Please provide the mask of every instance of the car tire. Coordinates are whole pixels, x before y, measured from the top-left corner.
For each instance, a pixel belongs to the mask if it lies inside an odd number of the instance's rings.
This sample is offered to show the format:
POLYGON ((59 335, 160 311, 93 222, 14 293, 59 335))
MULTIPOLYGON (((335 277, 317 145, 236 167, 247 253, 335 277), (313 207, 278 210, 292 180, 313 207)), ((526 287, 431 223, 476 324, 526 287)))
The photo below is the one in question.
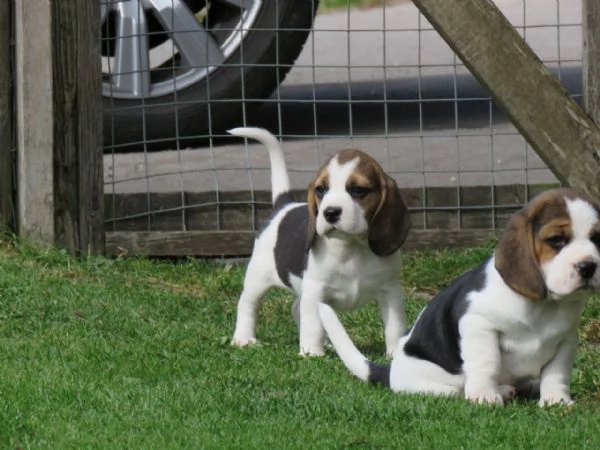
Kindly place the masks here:
POLYGON ((106 151, 119 152, 184 148, 201 143, 211 136, 222 133, 229 127, 244 124, 253 125, 252 116, 263 99, 267 98, 284 78, 300 53, 312 27, 319 0, 264 0, 252 28, 248 31, 239 48, 219 67, 202 80, 184 89, 159 97, 136 99, 126 99, 103 96, 104 114, 103 118, 104 144, 106 151))

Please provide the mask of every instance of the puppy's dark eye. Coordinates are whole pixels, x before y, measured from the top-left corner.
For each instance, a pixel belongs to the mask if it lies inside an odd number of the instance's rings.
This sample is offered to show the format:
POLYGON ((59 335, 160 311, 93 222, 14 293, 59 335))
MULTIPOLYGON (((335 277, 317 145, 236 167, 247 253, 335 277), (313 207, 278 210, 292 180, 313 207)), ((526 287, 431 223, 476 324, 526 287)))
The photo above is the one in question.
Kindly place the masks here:
POLYGON ((347 192, 354 198, 361 198, 365 196, 372 191, 370 189, 366 187, 356 185, 352 185, 347 188, 347 192))
POLYGON ((546 243, 551 247, 556 250, 559 250, 563 248, 568 242, 566 236, 562 235, 555 235, 557 236, 553 236, 546 239, 546 243))
POLYGON ((595 232, 597 233, 593 233, 590 237, 590 241, 597 247, 600 248, 600 232, 595 232))
POLYGON ((320 186, 315 187, 315 193, 317 197, 317 198, 322 199, 325 194, 327 193, 328 189, 328 187, 324 185, 320 185, 320 186))

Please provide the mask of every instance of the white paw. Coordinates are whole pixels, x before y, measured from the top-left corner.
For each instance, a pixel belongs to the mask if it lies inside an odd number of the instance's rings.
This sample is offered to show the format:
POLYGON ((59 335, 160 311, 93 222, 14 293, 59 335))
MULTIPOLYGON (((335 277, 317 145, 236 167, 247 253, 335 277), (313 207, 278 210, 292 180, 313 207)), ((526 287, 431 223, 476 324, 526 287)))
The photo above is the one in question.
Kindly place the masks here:
POLYGON ((499 405, 504 405, 504 400, 502 394, 499 390, 492 388, 475 388, 473 389, 465 390, 465 398, 470 401, 474 403, 480 404, 499 405))
POLYGON ((392 347, 394 348, 387 349, 385 355, 386 358, 389 359, 393 359, 396 349, 396 347, 392 347))
POLYGON ((501 396, 503 400, 504 404, 509 401, 513 399, 516 395, 517 391, 515 387, 510 385, 499 385, 498 388, 498 392, 501 396))
POLYGON ((574 401, 571 399, 570 395, 563 393, 558 392, 549 395, 545 395, 539 400, 538 405, 541 407, 545 407, 557 405, 564 406, 568 407, 573 405, 574 401))
POLYGON ((306 347, 301 347, 299 354, 303 357, 318 357, 326 355, 324 349, 321 345, 321 347, 312 346, 308 346, 306 347))
POLYGON ((231 345, 235 347, 242 348, 251 345, 256 345, 258 342, 256 338, 255 337, 243 338, 239 338, 234 336, 231 342, 231 345))

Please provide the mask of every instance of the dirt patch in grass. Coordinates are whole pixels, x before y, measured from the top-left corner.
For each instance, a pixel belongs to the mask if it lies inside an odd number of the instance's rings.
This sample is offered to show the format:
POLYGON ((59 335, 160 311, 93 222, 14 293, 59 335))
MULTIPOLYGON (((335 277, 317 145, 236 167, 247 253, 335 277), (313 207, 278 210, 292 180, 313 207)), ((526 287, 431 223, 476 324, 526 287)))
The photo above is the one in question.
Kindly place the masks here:
POLYGON ((600 320, 594 319, 589 321, 589 322, 585 327, 582 333, 582 338, 587 341, 598 344, 600 344, 600 320))
POLYGON ((190 285, 183 285, 170 282, 162 280, 155 278, 146 278, 146 282, 152 286, 174 293, 181 294, 185 294, 199 297, 205 295, 205 290, 198 286, 190 285))

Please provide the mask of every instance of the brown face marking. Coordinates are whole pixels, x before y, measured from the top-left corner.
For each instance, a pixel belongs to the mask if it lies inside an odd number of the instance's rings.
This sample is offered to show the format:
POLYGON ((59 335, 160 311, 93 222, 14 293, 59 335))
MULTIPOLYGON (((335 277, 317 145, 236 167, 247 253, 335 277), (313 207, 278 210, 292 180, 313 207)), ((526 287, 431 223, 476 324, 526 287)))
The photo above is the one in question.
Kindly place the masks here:
POLYGON ((373 158, 360 150, 352 149, 345 149, 332 156, 323 164, 310 184, 308 190, 309 223, 307 237, 309 246, 315 234, 315 225, 319 202, 315 191, 321 186, 328 186, 329 176, 329 165, 332 159, 337 157, 338 164, 343 165, 358 158, 357 166, 346 182, 346 190, 351 196, 354 189, 353 199, 362 206, 365 213, 365 219, 369 225, 368 243, 372 251, 379 256, 386 256, 391 254, 399 248, 405 240, 411 224, 410 215, 394 180, 384 172, 379 163, 373 158), (366 188, 368 192, 362 191, 357 193, 356 188, 366 188))
POLYGON ((396 183, 393 178, 386 174, 378 162, 366 153, 358 150, 343 150, 338 157, 338 162, 342 164, 358 157, 359 161, 354 174, 349 178, 346 188, 350 193, 353 182, 360 185, 363 181, 367 181, 371 187, 369 194, 353 199, 362 206, 365 212, 365 219, 369 225, 369 232, 368 239, 370 248, 376 255, 387 256, 398 250, 405 240, 411 225, 410 216, 396 183))
MULTIPOLYGON (((600 222, 599 222, 595 224, 590 231, 590 237, 594 237, 596 242, 600 243, 600 222)), ((600 213, 599 216, 600 218, 600 213)))
POLYGON ((346 185, 346 190, 353 198, 355 202, 362 206, 365 213, 365 220, 369 223, 375 214, 378 208, 382 198, 382 193, 378 177, 377 179, 369 178, 360 172, 354 172, 348 179, 346 185))
POLYGON ((350 175, 346 183, 346 189, 349 194, 353 196, 355 202, 360 204, 365 212, 365 220, 370 223, 380 207, 383 194, 381 185, 384 174, 383 170, 378 162, 369 155, 359 150, 351 149, 347 149, 338 152, 338 163, 342 165, 359 158, 357 166, 353 174, 350 175), (366 189, 365 195, 352 195, 356 187, 360 189, 366 189))
POLYGON ((556 246, 562 243, 568 243, 572 237, 572 229, 570 219, 562 217, 553 220, 540 227, 535 236, 534 249, 540 266, 552 260, 561 249, 556 246))
POLYGON ((555 257, 560 250, 562 244, 568 243, 572 236, 571 221, 566 205, 565 198, 581 198, 589 202, 587 196, 582 196, 578 191, 567 188, 560 188, 547 191, 538 195, 520 210, 511 217, 496 251, 496 268, 506 283, 515 291, 531 299, 540 299, 546 296, 546 287, 541 273, 540 266, 555 257))
POLYGON ((307 234, 307 249, 311 247, 316 231, 316 220, 320 203, 317 193, 317 190, 324 188, 328 189, 329 185, 329 177, 328 164, 331 159, 330 157, 320 168, 317 172, 313 181, 309 184, 307 194, 307 203, 309 218, 308 217, 307 234))
POLYGON ((319 192, 322 188, 324 194, 328 191, 329 187, 329 174, 328 165, 324 165, 317 174, 315 180, 313 184, 314 188, 314 200, 317 211, 323 194, 319 194, 319 192))
POLYGON ((534 258, 539 266, 549 261, 555 257, 561 249, 560 244, 565 244, 569 242, 572 234, 571 229, 571 221, 568 213, 564 196, 551 192, 546 195, 542 194, 540 198, 533 199, 532 209, 532 213, 530 217, 530 221, 532 229, 533 239, 534 258))

